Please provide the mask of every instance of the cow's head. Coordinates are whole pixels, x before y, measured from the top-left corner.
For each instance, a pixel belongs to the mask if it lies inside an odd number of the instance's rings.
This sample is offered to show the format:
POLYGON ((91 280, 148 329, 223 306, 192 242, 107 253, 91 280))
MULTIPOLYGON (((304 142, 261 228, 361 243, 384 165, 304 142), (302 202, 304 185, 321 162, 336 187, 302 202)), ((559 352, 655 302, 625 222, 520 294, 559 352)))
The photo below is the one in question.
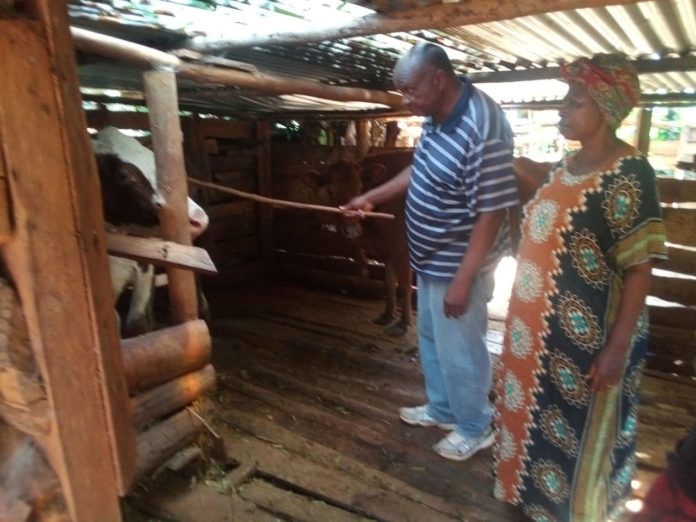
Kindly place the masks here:
MULTIPOLYGON (((125 163, 137 167, 150 184, 152 195, 152 205, 157 209, 164 203, 164 199, 157 189, 157 183, 154 153, 149 149, 141 144, 136 139, 121 132, 116 127, 106 127, 98 132, 93 142, 94 149, 97 154, 108 154, 117 156, 125 163)), ((189 197, 188 206, 189 230, 193 240, 205 231, 209 223, 209 219, 205 211, 189 197)), ((138 224, 131 220, 125 222, 138 224)))
POLYGON ((158 205, 156 195, 150 183, 141 171, 135 165, 123 161, 114 154, 97 154, 96 156, 100 180, 105 221, 115 225, 132 224, 150 227, 158 224, 158 205))
POLYGON ((321 178, 321 183, 326 186, 331 204, 338 206, 346 203, 362 193, 363 187, 361 173, 361 168, 358 164, 345 160, 341 160, 331 164, 328 168, 327 171, 321 178))

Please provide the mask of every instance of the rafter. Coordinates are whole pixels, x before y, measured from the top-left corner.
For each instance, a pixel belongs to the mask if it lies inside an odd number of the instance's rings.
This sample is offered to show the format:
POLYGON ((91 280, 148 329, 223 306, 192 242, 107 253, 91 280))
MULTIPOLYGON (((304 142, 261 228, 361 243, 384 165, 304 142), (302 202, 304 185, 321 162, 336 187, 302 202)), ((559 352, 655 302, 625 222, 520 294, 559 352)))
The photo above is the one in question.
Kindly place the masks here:
POLYGON ((543 13, 576 9, 601 7, 609 5, 624 5, 638 3, 639 0, 466 0, 456 3, 439 4, 392 12, 388 14, 371 14, 340 26, 312 28, 305 32, 248 33, 227 39, 191 39, 188 43, 188 48, 203 52, 221 51, 237 48, 278 44, 296 44, 354 37, 360 36, 426 29, 439 29, 515 18, 543 13))

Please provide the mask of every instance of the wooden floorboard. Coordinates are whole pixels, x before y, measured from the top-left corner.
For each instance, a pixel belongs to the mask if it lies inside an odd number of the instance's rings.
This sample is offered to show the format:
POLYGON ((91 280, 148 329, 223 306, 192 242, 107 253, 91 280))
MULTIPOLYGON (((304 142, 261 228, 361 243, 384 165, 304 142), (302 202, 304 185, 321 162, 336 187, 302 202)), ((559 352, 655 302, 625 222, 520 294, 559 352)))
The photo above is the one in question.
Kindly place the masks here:
MULTIPOLYGON (((265 520, 269 515, 277 520, 328 521, 378 520, 383 521, 514 521, 518 516, 492 497, 491 450, 484 451, 463 464, 442 459, 429 448, 446 433, 436 428, 417 428, 404 425, 397 416, 398 407, 424 403, 415 327, 401 338, 390 337, 370 321, 382 311, 381 301, 355 298, 335 292, 324 292, 284 283, 212 292, 208 295, 212 309, 213 359, 219 383, 210 396, 208 412, 214 428, 225 441, 231 463, 246 471, 243 483, 227 492, 231 504, 220 504, 225 509, 247 509, 244 520, 265 520)), ((646 376, 643 386, 643 403, 639 412, 638 469, 635 494, 640 499, 665 465, 665 454, 696 420, 696 387, 686 382, 646 376)), ((493 354, 499 353, 502 338, 500 321, 492 321, 488 347, 493 354)))

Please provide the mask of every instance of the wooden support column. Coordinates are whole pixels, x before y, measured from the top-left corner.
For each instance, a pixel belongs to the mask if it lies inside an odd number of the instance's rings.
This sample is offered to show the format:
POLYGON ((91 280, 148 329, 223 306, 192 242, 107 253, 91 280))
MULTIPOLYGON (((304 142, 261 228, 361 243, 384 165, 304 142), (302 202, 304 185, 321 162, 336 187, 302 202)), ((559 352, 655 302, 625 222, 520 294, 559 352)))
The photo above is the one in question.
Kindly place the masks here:
POLYGON ((27 326, 29 341, 51 412, 51 427, 35 440, 57 475, 73 522, 120 521, 119 495, 127 492, 135 467, 135 437, 129 418, 127 391, 121 362, 109 274, 97 172, 81 106, 72 42, 68 30, 67 10, 65 1, 29 0, 21 3, 23 20, 0 19, 0 58, 3 79, 0 83, 0 141, 11 190, 15 228, 12 238, 0 249, 0 253, 17 291, 27 326))
MULTIPOLYGON (((270 125, 268 121, 263 120, 259 120, 257 124, 257 138, 258 142, 257 159, 257 163, 259 187, 259 192, 261 196, 272 197, 271 151, 270 132, 270 125)), ((273 215, 273 207, 270 205, 259 205, 261 248, 262 262, 266 271, 272 265, 275 248, 274 246, 273 215)))
POLYGON ((370 148, 370 120, 364 119, 355 121, 356 129, 356 138, 357 156, 357 160, 360 161, 366 156, 370 148))
MULTIPOLYGON (((144 73, 145 94, 148 105, 153 148, 155 155, 158 187, 165 200, 159 214, 161 229, 164 239, 187 245, 192 245, 188 216, 188 193, 182 143, 182 134, 178 109, 178 103, 175 72, 158 70, 144 73)), ((172 318, 177 323, 198 318, 197 290, 194 274, 189 271, 175 268, 168 268, 170 306, 172 318)))
POLYGON ((637 125, 636 148, 643 154, 647 156, 650 144, 650 133, 652 112, 652 108, 642 108, 639 113, 637 125))

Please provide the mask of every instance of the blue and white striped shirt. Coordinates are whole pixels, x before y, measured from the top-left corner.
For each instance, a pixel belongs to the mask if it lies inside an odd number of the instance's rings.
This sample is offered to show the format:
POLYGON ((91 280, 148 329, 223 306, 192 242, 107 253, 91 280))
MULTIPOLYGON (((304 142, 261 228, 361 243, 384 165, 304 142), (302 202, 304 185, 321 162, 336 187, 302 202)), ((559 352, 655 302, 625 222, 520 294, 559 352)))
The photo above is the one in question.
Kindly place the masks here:
MULTIPOLYGON (((518 204, 517 186, 512 166, 513 138, 510 126, 501 108, 489 97, 465 79, 463 93, 447 120, 437 125, 429 117, 424 121, 422 134, 414 156, 413 171, 406 201, 406 219, 412 266, 419 275, 447 281, 454 276, 466 252, 471 232, 479 213, 512 207, 518 204)), ((506 223, 501 229, 482 270, 489 271, 509 249, 509 231, 506 223)))

